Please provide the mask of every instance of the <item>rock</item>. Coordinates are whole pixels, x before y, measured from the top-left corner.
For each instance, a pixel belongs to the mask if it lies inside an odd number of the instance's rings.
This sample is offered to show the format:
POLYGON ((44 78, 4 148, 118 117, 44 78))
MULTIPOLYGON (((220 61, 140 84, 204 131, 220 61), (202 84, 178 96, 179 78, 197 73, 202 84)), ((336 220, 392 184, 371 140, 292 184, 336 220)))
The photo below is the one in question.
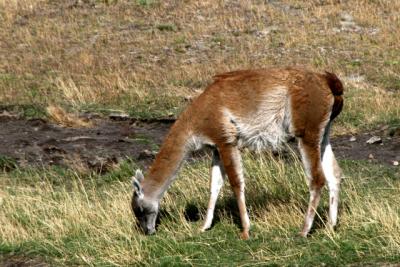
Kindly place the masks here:
POLYGON ((369 154, 368 157, 370 159, 374 159, 374 155, 373 154, 369 154))
POLYGON ((96 34, 90 38, 89 43, 91 45, 95 45, 98 39, 99 35, 100 34, 96 34))
POLYGON ((365 76, 356 74, 353 74, 348 76, 344 79, 346 79, 350 82, 361 83, 359 82, 364 82, 365 80, 365 76))
POLYGON ((368 34, 371 35, 375 35, 380 32, 380 29, 378 28, 368 28, 367 31, 368 34))
POLYGON ((341 30, 344 31, 350 31, 357 32, 361 31, 362 28, 355 23, 353 17, 353 16, 346 12, 345 12, 341 14, 341 22, 340 20, 341 30))
POLYGON ((19 117, 18 115, 9 113, 9 112, 4 110, 0 114, 0 121, 3 122, 9 121, 12 120, 18 119, 19 117))
POLYGON ((346 31, 350 31, 357 32, 361 31, 361 27, 357 25, 355 25, 357 24, 351 21, 342 21, 340 22, 341 26, 341 30, 346 31))
POLYGON ((395 166, 398 166, 399 165, 399 161, 394 160, 393 162, 392 160, 392 164, 395 166))
POLYGON ((193 48, 197 50, 204 51, 209 50, 209 48, 205 43, 204 41, 198 41, 194 43, 193 48))
POLYGON ((264 37, 271 33, 275 33, 279 31, 279 27, 275 26, 268 26, 270 27, 266 27, 264 30, 258 31, 254 31, 254 34, 258 37, 264 37))
POLYGON ((382 139, 378 136, 374 136, 372 137, 365 142, 368 144, 382 143, 382 139))
POLYGON ((109 115, 109 118, 112 120, 122 121, 129 120, 129 115, 125 113, 113 113, 109 115))
POLYGON ((344 21, 352 21, 354 20, 352 15, 346 12, 343 12, 341 15, 341 20, 344 21))
POLYGON ((139 153, 139 154, 137 158, 139 160, 150 159, 154 159, 156 153, 148 150, 146 149, 139 153))
POLYGON ((349 140, 351 142, 355 142, 357 140, 355 136, 351 136, 349 140))
POLYGON ((196 16, 199 21, 204 21, 207 19, 205 17, 201 15, 198 15, 196 16))

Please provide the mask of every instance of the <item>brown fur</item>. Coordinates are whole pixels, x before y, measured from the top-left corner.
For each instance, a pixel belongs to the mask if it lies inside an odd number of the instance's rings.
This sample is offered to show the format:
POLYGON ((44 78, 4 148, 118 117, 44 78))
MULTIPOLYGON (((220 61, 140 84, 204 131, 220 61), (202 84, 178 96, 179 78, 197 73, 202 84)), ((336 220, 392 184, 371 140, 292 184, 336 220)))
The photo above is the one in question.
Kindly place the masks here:
POLYGON ((344 89, 342 83, 335 74, 327 72, 326 71, 325 75, 329 86, 334 96, 334 104, 332 110, 331 116, 331 120, 333 120, 341 111, 343 107, 343 99, 342 97, 344 89))
MULTIPOLYGON (((235 115, 240 118, 250 117, 258 111, 265 95, 279 87, 287 88, 291 111, 291 129, 293 134, 300 139, 300 145, 304 153, 304 161, 310 165, 310 190, 316 190, 317 197, 311 200, 307 215, 312 219, 318 204, 320 191, 325 182, 325 178, 322 168, 320 147, 322 134, 328 122, 336 117, 341 111, 343 104, 343 85, 335 75, 327 72, 323 74, 308 71, 301 68, 268 68, 270 69, 242 70, 216 75, 212 84, 188 106, 173 126, 165 140, 161 149, 142 184, 145 196, 156 198, 161 198, 171 181, 171 177, 178 169, 188 149, 187 144, 189 139, 194 135, 203 137, 215 146, 218 150, 233 190, 237 197, 243 225, 247 221, 242 215, 246 212, 244 198, 240 197, 240 193, 244 188, 244 184, 236 170, 240 167, 235 156, 237 149, 238 131, 233 122, 224 114, 224 110, 234 111, 235 115)), ((248 237, 248 225, 244 225, 243 238, 248 237)), ((306 223, 302 234, 307 235, 310 226, 306 223)))

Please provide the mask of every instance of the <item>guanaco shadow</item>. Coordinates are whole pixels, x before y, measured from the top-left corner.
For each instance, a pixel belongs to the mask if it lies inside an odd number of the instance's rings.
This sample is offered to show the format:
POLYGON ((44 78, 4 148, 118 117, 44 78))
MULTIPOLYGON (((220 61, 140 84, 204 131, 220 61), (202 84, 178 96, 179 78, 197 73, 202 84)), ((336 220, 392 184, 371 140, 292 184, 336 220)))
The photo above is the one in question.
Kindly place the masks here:
MULTIPOLYGON (((284 194, 280 196, 265 191, 258 194, 252 194, 247 196, 247 207, 249 211, 249 215, 257 214, 260 210, 268 212, 273 205, 287 205, 291 203, 293 197, 289 194, 284 194)), ((241 228, 241 223, 239 211, 236 199, 233 195, 231 196, 219 199, 216 206, 212 225, 210 229, 211 229, 217 224, 221 222, 222 218, 231 218, 234 224, 239 228, 241 228)), ((206 214, 206 207, 199 207, 193 202, 188 202, 185 208, 184 215, 186 220, 192 222, 203 220, 202 214, 206 214)), ((328 203, 321 203, 320 207, 318 207, 313 226, 310 232, 311 235, 315 230, 325 228, 328 220, 328 203)), ((307 200, 306 199, 299 201, 300 211, 304 214, 307 207, 307 200)), ((343 209, 347 209, 346 205, 340 205, 339 210, 339 214, 343 209)), ((336 229, 340 226, 340 220, 335 228, 336 229)))
MULTIPOLYGON (((290 204, 293 196, 289 194, 283 194, 279 196, 265 191, 258 194, 252 194, 247 197, 247 206, 251 216, 261 210, 269 212, 271 206, 290 204)), ((231 218, 234 224, 239 228, 241 228, 241 224, 239 210, 238 210, 236 198, 232 195, 227 197, 221 198, 217 204, 215 210, 213 222, 210 229, 211 229, 217 224, 221 222, 222 218, 231 218)), ((196 203, 190 201, 186 203, 184 211, 184 216, 187 221, 192 222, 197 222, 204 219, 201 214, 206 214, 206 206, 198 208, 198 203, 196 203)), ((320 207, 318 207, 313 226, 309 234, 311 234, 318 229, 325 228, 328 218, 328 207, 327 203, 321 203, 320 207)), ((176 219, 176 217, 167 210, 161 207, 156 220, 156 230, 163 221, 176 219)), ((307 207, 307 202, 305 199, 299 203, 301 212, 304 213, 307 207)), ((347 205, 341 204, 339 208, 339 213, 348 209, 347 205)), ((340 226, 340 220, 335 228, 336 229, 340 226)))
MULTIPOLYGON (((289 204, 291 200, 291 196, 287 195, 277 196, 274 194, 265 191, 257 194, 249 194, 246 199, 247 203, 247 207, 250 212, 250 217, 253 212, 257 213, 258 210, 268 211, 270 206, 274 205, 278 205, 289 204)), ((216 224, 217 224, 221 221, 222 217, 232 218, 233 222, 239 227, 241 227, 240 215, 236 199, 233 195, 221 198, 217 202, 215 209, 213 221, 211 228, 216 224)), ((193 202, 186 203, 185 212, 185 216, 186 220, 194 222, 204 218, 200 215, 206 213, 206 206, 198 208, 193 202)))

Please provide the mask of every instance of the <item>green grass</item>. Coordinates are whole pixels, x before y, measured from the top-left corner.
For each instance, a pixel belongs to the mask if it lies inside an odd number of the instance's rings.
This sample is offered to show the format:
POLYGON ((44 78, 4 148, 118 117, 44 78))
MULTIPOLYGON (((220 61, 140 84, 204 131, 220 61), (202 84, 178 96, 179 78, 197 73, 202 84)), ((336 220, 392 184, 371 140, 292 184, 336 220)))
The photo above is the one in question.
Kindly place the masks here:
POLYGON ((17 164, 16 160, 10 157, 3 155, 0 154, 0 170, 5 171, 11 170, 17 168, 17 164))
POLYGON ((400 113, 400 109, 396 103, 400 100, 400 94, 387 91, 374 87, 371 88, 365 85, 360 85, 353 87, 347 87, 344 96, 344 107, 340 115, 336 120, 335 131, 342 133, 347 132, 367 131, 383 125, 393 126, 393 127, 399 124, 400 113))
POLYGON ((211 230, 204 233, 198 232, 208 199, 208 161, 198 161, 184 167, 177 180, 166 194, 162 202, 161 223, 155 236, 145 236, 139 233, 134 223, 130 209, 130 177, 135 167, 133 162, 126 162, 112 172, 104 175, 93 173, 81 174, 71 169, 54 168, 25 170, 17 169, 0 175, 0 255, 5 259, 11 255, 42 260, 50 264, 61 265, 81 265, 120 266, 138 264, 149 266, 192 265, 297 265, 304 266, 324 264, 330 266, 380 264, 400 261, 400 197, 400 175, 395 169, 363 162, 345 161, 340 162, 346 176, 342 184, 339 228, 334 233, 324 227, 327 208, 326 191, 318 212, 322 219, 316 219, 315 228, 311 236, 305 239, 297 235, 302 222, 308 194, 300 164, 297 159, 289 159, 290 164, 281 159, 273 159, 266 155, 261 157, 248 154, 245 159, 247 181, 246 194, 252 224, 250 241, 243 241, 238 238, 239 228, 236 204, 229 186, 225 186, 217 205, 215 223, 211 230))

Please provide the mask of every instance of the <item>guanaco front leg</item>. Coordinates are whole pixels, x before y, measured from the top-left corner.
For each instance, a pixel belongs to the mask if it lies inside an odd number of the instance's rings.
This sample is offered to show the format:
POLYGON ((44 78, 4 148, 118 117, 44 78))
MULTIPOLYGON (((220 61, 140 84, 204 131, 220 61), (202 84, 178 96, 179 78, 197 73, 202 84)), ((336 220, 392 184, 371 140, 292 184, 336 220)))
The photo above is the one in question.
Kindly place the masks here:
POLYGON ((250 223, 246 207, 245 201, 244 186, 245 188, 243 173, 241 157, 239 149, 236 146, 229 144, 219 147, 220 154, 223 164, 224 168, 229 180, 231 186, 237 199, 238 205, 242 227, 241 239, 248 239, 249 235, 250 223))
POLYGON ((225 173, 223 167, 222 163, 220 159, 219 153, 217 149, 213 149, 212 160, 211 170, 210 193, 210 197, 207 211, 206 218, 202 227, 201 226, 201 231, 204 231, 210 228, 212 223, 216 203, 220 190, 223 185, 225 173))
POLYGON ((304 225, 300 235, 306 237, 310 230, 312 226, 317 208, 320 200, 321 192, 325 182, 325 178, 322 167, 320 156, 320 146, 318 142, 312 141, 308 141, 301 139, 299 143, 299 146, 305 171, 308 179, 308 183, 310 194, 309 204, 306 212, 304 225))

